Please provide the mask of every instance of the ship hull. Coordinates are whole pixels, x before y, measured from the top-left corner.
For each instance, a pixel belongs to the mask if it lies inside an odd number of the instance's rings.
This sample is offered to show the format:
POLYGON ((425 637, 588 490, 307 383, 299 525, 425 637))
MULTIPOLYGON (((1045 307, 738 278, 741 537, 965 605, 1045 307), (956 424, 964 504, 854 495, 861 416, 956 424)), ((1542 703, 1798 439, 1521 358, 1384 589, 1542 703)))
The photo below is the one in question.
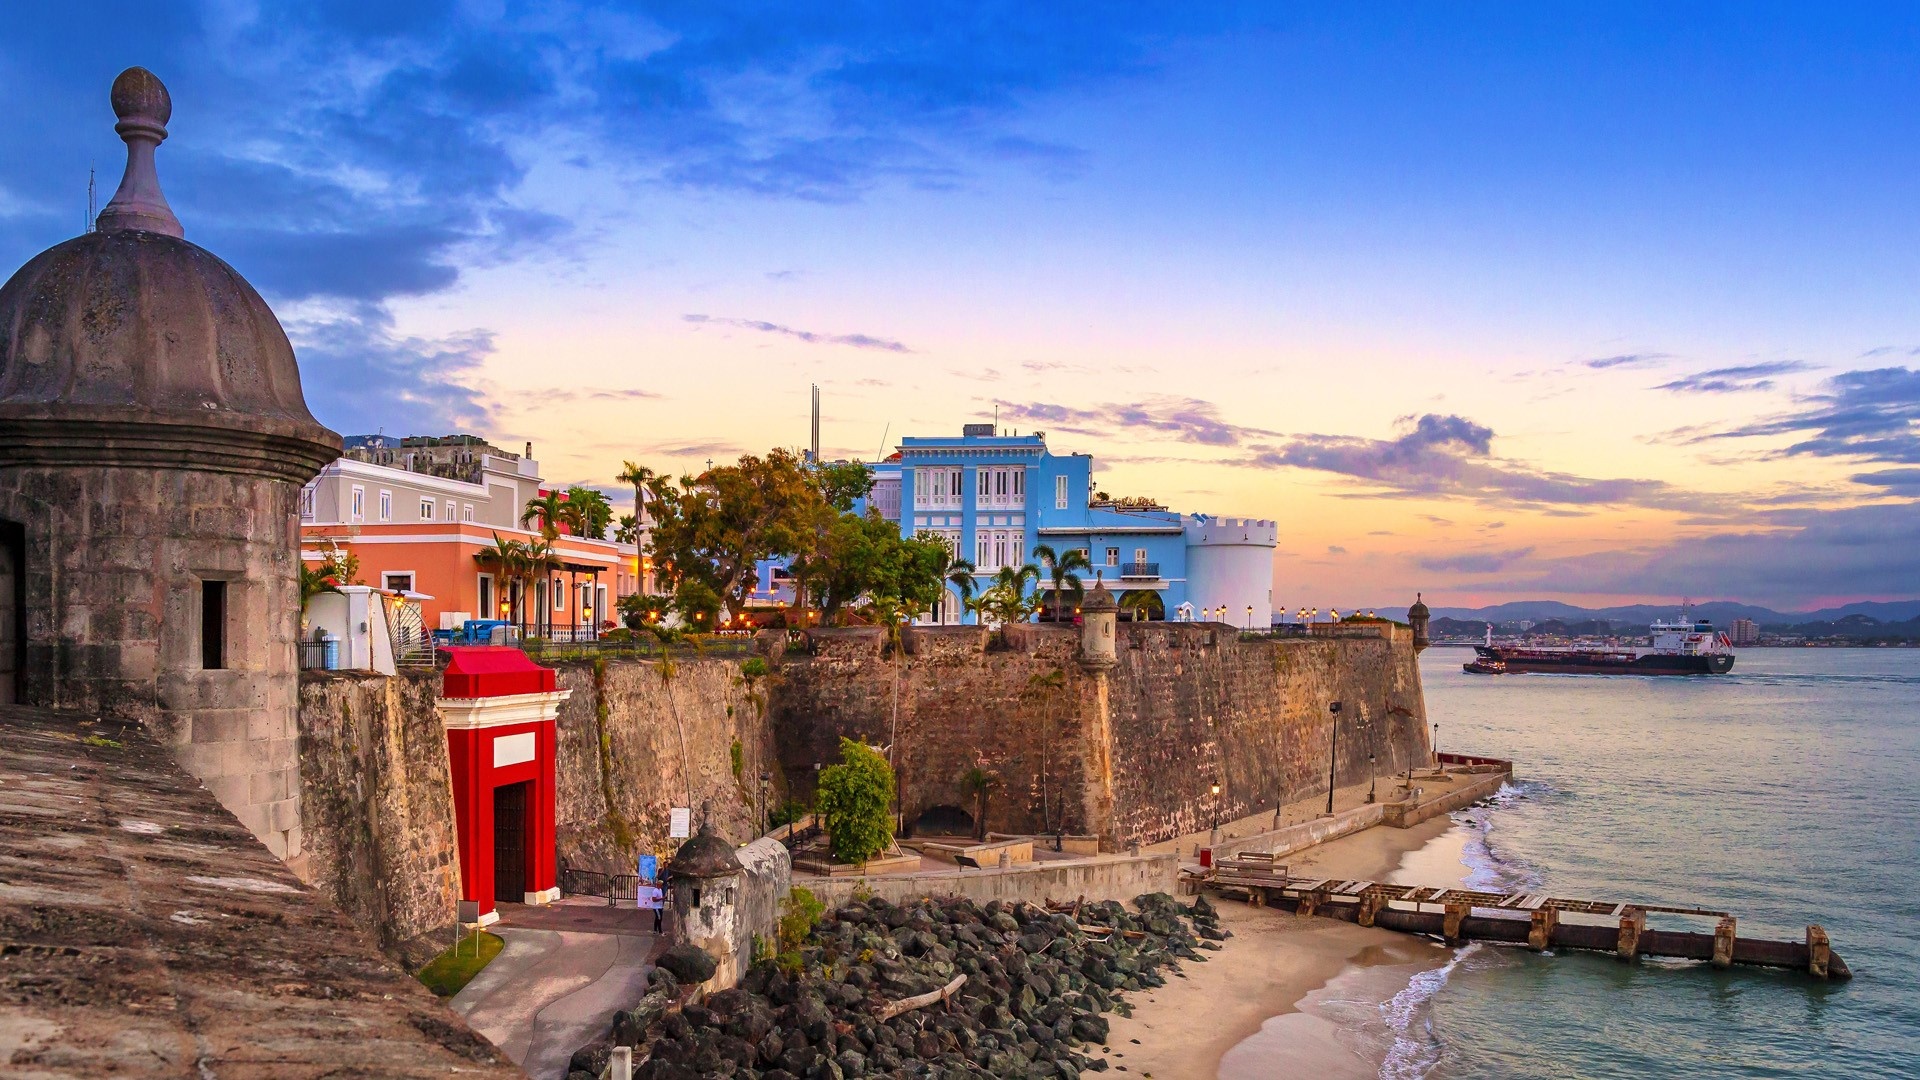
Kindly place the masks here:
POLYGON ((1479 674, 1522 674, 1527 673, 1647 675, 1695 675, 1724 674, 1732 669, 1735 657, 1728 653, 1689 655, 1647 654, 1636 656, 1624 653, 1580 652, 1550 653, 1476 646, 1476 660, 1463 665, 1464 672, 1479 674))

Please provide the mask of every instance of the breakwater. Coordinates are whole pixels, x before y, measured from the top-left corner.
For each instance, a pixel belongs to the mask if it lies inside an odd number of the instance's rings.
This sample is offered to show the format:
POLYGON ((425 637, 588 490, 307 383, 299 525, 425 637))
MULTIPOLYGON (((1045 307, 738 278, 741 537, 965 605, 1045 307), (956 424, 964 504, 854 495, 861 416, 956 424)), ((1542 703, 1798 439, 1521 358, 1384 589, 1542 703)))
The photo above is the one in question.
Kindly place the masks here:
POLYGON ((1130 1013, 1126 994, 1161 985, 1183 961, 1198 961, 1226 935, 1204 898, 1186 906, 1163 893, 1140 896, 1133 910, 1118 902, 1094 903, 1073 910, 949 899, 895 905, 881 899, 843 905, 826 916, 784 956, 755 965, 740 986, 682 1005, 671 975, 656 978, 652 991, 634 1008, 617 1014, 607 1035, 573 1055, 570 1077, 598 1076, 618 1046, 631 1047, 640 1080, 677 1080, 724 1071, 737 1078, 842 1076, 937 1077, 1077 1076, 1106 1070, 1107 1012, 1130 1013))

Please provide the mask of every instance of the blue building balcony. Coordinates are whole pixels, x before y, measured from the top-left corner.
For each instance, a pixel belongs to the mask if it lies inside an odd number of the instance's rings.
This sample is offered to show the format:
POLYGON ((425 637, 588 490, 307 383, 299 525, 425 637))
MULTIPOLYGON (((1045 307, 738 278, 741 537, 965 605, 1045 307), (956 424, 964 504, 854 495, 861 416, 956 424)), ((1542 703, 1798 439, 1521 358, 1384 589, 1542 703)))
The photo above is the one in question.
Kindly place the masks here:
POLYGON ((1131 562, 1121 565, 1120 570, 1120 575, 1123 580, 1132 579, 1158 579, 1160 575, 1160 564, 1156 562, 1131 562))

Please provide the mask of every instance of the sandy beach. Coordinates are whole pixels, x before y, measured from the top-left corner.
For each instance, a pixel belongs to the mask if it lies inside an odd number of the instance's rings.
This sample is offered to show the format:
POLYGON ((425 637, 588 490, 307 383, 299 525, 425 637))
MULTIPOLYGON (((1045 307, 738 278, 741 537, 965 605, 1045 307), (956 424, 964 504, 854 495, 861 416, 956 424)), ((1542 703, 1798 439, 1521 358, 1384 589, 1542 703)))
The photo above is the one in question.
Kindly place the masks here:
MULTIPOLYGON (((1240 1080, 1296 1076, 1322 1080, 1376 1076, 1384 1050, 1322 1015, 1316 992, 1331 988, 1341 1000, 1390 1000, 1415 973, 1445 964, 1451 950, 1415 937, 1321 918, 1306 918, 1228 900, 1218 902, 1222 924, 1235 935, 1205 963, 1188 965, 1163 988, 1131 996, 1134 1017, 1113 1017, 1107 1057, 1115 1071, 1162 1080, 1240 1080)), ((1385 880, 1406 857, 1446 831, 1452 822, 1444 816, 1409 830, 1376 827, 1299 853, 1287 861, 1294 870, 1385 880)))

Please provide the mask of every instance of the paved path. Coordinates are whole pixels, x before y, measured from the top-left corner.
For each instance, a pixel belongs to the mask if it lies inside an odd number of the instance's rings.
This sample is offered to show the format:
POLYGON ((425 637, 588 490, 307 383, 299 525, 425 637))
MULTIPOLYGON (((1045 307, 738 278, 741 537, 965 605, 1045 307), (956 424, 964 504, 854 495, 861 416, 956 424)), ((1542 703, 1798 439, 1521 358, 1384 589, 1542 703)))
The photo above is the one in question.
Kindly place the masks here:
POLYGON ((614 1013, 642 997, 654 941, 652 933, 597 933, 497 925, 493 930, 505 943, 500 954, 451 1000, 450 1006, 536 1080, 563 1080, 573 1050, 602 1033, 614 1013))

